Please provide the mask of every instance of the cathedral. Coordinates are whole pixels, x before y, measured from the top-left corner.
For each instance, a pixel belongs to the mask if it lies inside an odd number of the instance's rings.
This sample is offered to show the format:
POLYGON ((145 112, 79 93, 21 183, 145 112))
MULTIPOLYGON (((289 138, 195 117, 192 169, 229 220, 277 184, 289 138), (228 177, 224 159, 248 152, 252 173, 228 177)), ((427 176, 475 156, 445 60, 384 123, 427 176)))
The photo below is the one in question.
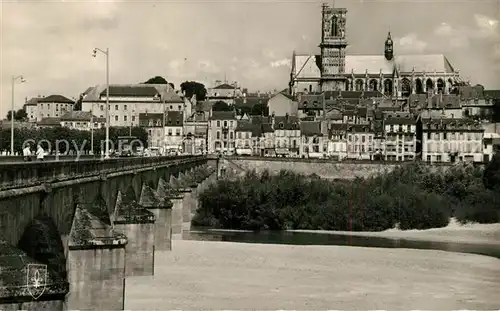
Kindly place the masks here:
POLYGON ((404 98, 416 93, 449 94, 452 90, 453 85, 460 81, 459 72, 455 70, 446 57, 441 54, 400 55, 394 49, 394 45, 390 32, 387 36, 383 53, 379 55, 346 55, 346 48, 348 44, 346 37, 346 31, 347 9, 331 7, 323 3, 322 12, 322 27, 320 49, 320 55, 302 55, 293 53, 291 74, 289 86, 291 93, 333 91, 377 91, 389 97, 396 98, 404 98))

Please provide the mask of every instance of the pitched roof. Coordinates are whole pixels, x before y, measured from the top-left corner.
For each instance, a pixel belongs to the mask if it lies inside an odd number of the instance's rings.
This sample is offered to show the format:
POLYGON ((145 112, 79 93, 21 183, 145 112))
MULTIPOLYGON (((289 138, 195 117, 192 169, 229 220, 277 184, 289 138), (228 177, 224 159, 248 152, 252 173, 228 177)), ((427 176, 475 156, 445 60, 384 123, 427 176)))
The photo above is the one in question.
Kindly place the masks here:
POLYGON ((425 102, 427 103, 423 105, 428 109, 441 109, 446 108, 450 109, 454 108, 456 109, 461 108, 460 104, 460 100, 459 96, 451 94, 449 95, 435 95, 425 102))
MULTIPOLYGON (((91 112, 85 111, 69 111, 60 117, 61 122, 62 121, 90 121, 92 117, 92 116, 91 112)), ((95 116, 93 116, 93 120, 96 122, 100 122, 102 120, 100 119, 105 120, 105 118, 98 118, 95 116)))
POLYGON ((169 91, 171 92, 166 92, 164 95, 164 99, 166 103, 184 103, 184 99, 180 96, 174 91, 169 91))
POLYGON ((297 116, 275 116, 274 128, 277 129, 293 130, 300 129, 299 122, 299 120, 297 116), (281 124, 283 124, 283 127, 281 127, 281 124))
POLYGON ((252 132, 258 125, 252 123, 248 121, 238 121, 236 130, 234 131, 241 132, 252 132))
POLYGON ((34 97, 30 99, 25 103, 25 106, 36 106, 40 98, 41 97, 34 97))
POLYGON ((412 118, 389 118, 384 121, 385 126, 386 125, 411 125, 416 124, 416 120, 412 118))
MULTIPOLYGON (((159 96, 159 92, 155 87, 151 86, 138 86, 136 85, 124 86, 113 85, 109 87, 109 95, 112 96, 135 97, 148 97, 159 96)), ((106 88, 99 94, 102 96, 106 96, 106 88)))
POLYGON ((210 119, 213 120, 236 120, 236 115, 234 111, 213 111, 210 119))
POLYGON ((226 83, 219 85, 213 88, 214 89, 235 89, 235 86, 232 86, 226 83))
MULTIPOLYGON (((414 68, 415 72, 424 72, 453 73, 454 69, 447 58, 442 54, 419 54, 415 55, 398 55, 394 57, 392 61, 387 61, 384 55, 346 55, 345 60, 345 73, 365 74, 366 70, 370 74, 378 74, 381 72, 387 75, 391 75, 394 71, 394 66, 398 69, 400 73, 411 73, 414 68)), ((317 55, 295 55, 295 68, 293 75, 299 78, 318 78, 322 76, 316 59, 317 55)))
POLYGON ((315 121, 302 121, 300 124, 301 135, 306 136, 318 136, 322 135, 321 130, 321 122, 315 121))
POLYGON ((245 97, 235 98, 234 103, 235 106, 240 107, 244 106, 251 107, 252 107, 258 104, 262 104, 267 105, 269 98, 267 97, 247 97, 249 96, 245 97))
POLYGON ((143 127, 159 127, 163 126, 163 113, 139 113, 139 125, 143 127))
POLYGON ((362 74, 368 71, 368 73, 375 74, 382 72, 384 74, 392 74, 395 66, 399 71, 401 73, 411 73, 413 69, 416 72, 426 72, 431 73, 435 71, 439 73, 453 73, 454 69, 446 57, 442 54, 418 54, 414 55, 398 55, 394 57, 392 61, 387 61, 384 55, 346 55, 345 73, 353 72, 356 74, 362 74))
POLYGON ((74 103, 75 101, 64 96, 60 95, 51 95, 49 96, 40 98, 39 97, 37 102, 40 103, 74 103))
POLYGON ((46 117, 48 118, 43 118, 42 120, 37 122, 37 125, 57 126, 61 126, 60 121, 61 121, 60 118, 50 117, 46 117))
MULTIPOLYGON (((149 88, 154 87, 157 91, 157 93, 164 96, 167 92, 171 91, 171 87, 167 84, 114 84, 110 86, 110 95, 111 93, 111 87, 115 87, 132 88, 136 89, 139 88, 149 88)), ((86 95, 83 100, 83 102, 91 102, 100 101, 101 95, 103 93, 105 97, 106 86, 105 84, 101 84, 87 89, 84 94, 86 95)))
POLYGON ((425 130, 429 129, 430 130, 434 130, 436 126, 441 130, 445 130, 444 125, 448 130, 457 129, 465 130, 468 129, 478 131, 484 131, 480 123, 468 118, 426 118, 422 118, 422 128, 425 130))

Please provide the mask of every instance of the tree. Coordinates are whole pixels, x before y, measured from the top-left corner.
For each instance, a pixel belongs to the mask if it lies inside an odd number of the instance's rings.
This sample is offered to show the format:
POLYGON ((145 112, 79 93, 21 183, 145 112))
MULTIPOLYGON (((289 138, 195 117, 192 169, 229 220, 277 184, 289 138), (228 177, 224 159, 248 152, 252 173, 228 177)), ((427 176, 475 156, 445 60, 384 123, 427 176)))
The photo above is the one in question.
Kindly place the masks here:
POLYGON ((168 84, 167 80, 164 78, 160 76, 157 76, 153 77, 144 82, 143 84, 168 84))
POLYGON ((268 109, 267 104, 259 103, 253 106, 251 110, 251 115, 261 115, 268 116, 268 109))
MULTIPOLYGON (((9 110, 6 116, 7 120, 9 120, 10 121, 12 117, 12 112, 13 111, 9 110)), ((15 113, 14 114, 15 116, 15 113)))
POLYGON ((24 108, 22 108, 15 112, 14 119, 18 121, 26 121, 28 120, 28 116, 24 108))
POLYGON ((212 111, 233 111, 233 108, 229 106, 226 102, 222 101, 216 101, 212 107, 212 111))
POLYGON ((186 81, 182 83, 181 83, 180 87, 183 92, 184 92, 186 97, 191 98, 195 93, 197 101, 202 101, 206 99, 207 91, 205 87, 202 83, 200 83, 193 81, 186 81))
POLYGON ((80 94, 79 98, 75 103, 73 109, 73 110, 77 111, 81 111, 82 109, 82 105, 84 97, 84 93, 80 94))
POLYGON ((484 170, 483 179, 484 186, 488 189, 494 189, 500 187, 500 151, 496 151, 493 157, 484 170))

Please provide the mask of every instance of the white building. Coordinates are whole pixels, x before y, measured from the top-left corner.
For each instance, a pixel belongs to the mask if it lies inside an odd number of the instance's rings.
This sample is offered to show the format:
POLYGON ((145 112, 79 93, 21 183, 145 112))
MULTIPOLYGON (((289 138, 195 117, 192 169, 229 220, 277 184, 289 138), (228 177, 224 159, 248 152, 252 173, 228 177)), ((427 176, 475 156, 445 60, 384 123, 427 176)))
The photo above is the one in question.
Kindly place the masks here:
MULTIPOLYGON (((109 110, 110 126, 139 126, 139 113, 163 113, 168 110, 183 110, 184 106, 184 100, 177 95, 168 84, 136 84, 132 85, 110 85, 109 92, 109 110)), ((101 118, 105 118, 106 112, 106 85, 99 85, 88 89, 84 93, 84 98, 82 104, 82 111, 91 111, 95 115, 101 118)))
POLYGON ((458 161, 479 162, 483 162, 483 138, 484 130, 479 123, 469 119, 456 118, 441 118, 439 119, 422 119, 422 160, 429 162, 454 162, 458 161))
POLYGON ((389 114, 384 121, 385 141, 385 160, 392 161, 405 161, 414 160, 416 156, 416 120, 409 116, 395 116, 391 118, 389 114))
POLYGON ((327 156, 335 160, 342 160, 347 158, 347 124, 332 123, 330 126, 328 135, 329 135, 328 139, 327 156))
POLYGON ((68 98, 61 95, 51 95, 46 97, 43 96, 38 98, 34 98, 27 102, 25 107, 28 115, 29 120, 40 121, 45 118, 60 118, 64 114, 69 111, 73 111, 74 100, 68 98), (33 106, 36 101, 36 108, 33 106))

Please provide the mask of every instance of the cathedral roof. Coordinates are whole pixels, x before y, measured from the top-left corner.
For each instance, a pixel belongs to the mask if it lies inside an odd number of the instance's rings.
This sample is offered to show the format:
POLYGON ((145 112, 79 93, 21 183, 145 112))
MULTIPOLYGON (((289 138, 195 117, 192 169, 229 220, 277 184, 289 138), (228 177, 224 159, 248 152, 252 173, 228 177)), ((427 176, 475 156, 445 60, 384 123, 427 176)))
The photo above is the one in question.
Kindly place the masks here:
POLYGON ((412 72, 413 68, 417 72, 423 72, 432 73, 435 71, 439 73, 453 73, 454 69, 446 57, 441 54, 422 54, 420 55, 396 55, 392 61, 387 61, 383 55, 346 55, 346 61, 345 72, 348 73, 353 72, 356 74, 361 74, 367 71, 371 74, 376 74, 381 72, 384 74, 393 74, 395 64, 400 73, 407 73, 412 72))
MULTIPOLYGON (((421 54, 419 55, 397 55, 390 61, 386 60, 384 55, 346 55, 345 71, 346 75, 352 72, 356 74, 363 74, 367 71, 372 75, 382 73, 386 75, 392 75, 394 71, 394 64, 400 73, 410 73, 414 69, 416 73, 426 72, 429 73, 453 73, 455 70, 447 58, 442 54, 421 54)), ((308 79, 321 78, 321 73, 316 60, 315 55, 295 55, 293 73, 297 78, 308 79)))

